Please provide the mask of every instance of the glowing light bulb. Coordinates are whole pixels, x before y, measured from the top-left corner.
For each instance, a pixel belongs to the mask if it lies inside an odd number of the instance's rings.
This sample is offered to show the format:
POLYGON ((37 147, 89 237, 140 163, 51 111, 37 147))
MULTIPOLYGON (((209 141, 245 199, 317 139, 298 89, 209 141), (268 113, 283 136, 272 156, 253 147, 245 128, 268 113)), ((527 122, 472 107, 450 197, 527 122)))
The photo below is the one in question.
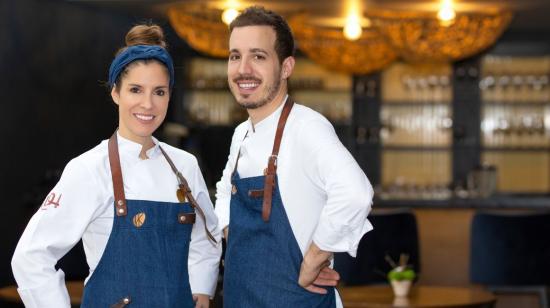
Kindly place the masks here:
POLYGON ((444 26, 449 26, 453 24, 456 16, 456 12, 454 11, 453 6, 452 0, 442 0, 441 7, 437 14, 437 18, 439 19, 441 25, 444 26))
POLYGON ((236 9, 232 8, 227 8, 229 9, 224 10, 222 14, 222 20, 225 24, 229 25, 239 14, 239 13, 236 9))
POLYGON ((346 23, 343 30, 344 36, 349 40, 356 40, 360 38, 362 33, 362 29, 359 18, 357 15, 349 15, 346 21, 346 23))

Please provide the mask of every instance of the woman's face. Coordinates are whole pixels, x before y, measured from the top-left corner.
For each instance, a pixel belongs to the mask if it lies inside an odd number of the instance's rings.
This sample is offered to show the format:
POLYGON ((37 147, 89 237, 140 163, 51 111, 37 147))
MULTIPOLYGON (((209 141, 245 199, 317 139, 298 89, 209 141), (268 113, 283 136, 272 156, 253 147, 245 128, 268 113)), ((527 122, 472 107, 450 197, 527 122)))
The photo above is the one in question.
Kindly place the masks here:
POLYGON ((123 137, 143 145, 151 142, 151 135, 160 125, 166 116, 169 99, 169 78, 167 70, 165 66, 155 61, 151 61, 147 63, 141 62, 132 63, 128 69, 127 73, 120 78, 121 85, 117 87, 113 87, 111 94, 114 101, 119 107, 119 133, 123 137))

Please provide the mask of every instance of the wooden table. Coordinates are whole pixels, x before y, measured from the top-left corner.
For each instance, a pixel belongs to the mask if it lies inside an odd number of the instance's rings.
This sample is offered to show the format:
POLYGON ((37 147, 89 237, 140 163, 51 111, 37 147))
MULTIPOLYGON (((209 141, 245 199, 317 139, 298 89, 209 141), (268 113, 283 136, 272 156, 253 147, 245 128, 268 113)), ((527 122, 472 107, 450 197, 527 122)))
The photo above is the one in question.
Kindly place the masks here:
MULTIPOLYGON (((67 281, 66 284, 69 293, 71 304, 79 305, 81 301, 84 285, 84 281, 67 281)), ((22 302, 17 291, 17 286, 7 286, 9 287, 0 288, 0 299, 16 303, 20 303, 22 302)))
POLYGON ((359 286, 355 287, 342 287, 338 289, 345 308, 364 308, 407 307, 445 307, 462 308, 493 307, 496 301, 496 297, 491 293, 478 288, 458 287, 415 286, 413 286, 408 297, 404 298, 395 298, 390 286, 359 286))

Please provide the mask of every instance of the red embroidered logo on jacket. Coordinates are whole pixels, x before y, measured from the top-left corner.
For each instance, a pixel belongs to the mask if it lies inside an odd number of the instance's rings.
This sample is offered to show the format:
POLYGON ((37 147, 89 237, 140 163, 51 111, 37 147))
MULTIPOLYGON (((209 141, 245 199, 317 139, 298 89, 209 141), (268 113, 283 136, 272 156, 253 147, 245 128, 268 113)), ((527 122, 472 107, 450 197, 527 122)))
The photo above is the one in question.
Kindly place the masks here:
POLYGON ((52 192, 46 197, 46 198, 43 203, 41 208, 44 210, 48 208, 46 207, 53 205, 54 209, 55 208, 59 207, 62 194, 59 194, 56 200, 56 193, 52 192))

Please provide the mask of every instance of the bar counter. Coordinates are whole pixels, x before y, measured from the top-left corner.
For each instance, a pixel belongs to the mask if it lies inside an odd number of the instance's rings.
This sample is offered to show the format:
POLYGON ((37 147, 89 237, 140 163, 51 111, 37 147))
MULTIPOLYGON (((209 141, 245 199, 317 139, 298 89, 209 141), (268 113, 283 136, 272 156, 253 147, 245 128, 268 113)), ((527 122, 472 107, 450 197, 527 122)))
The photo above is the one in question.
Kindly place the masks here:
POLYGON ((461 198, 455 197, 447 199, 383 199, 375 198, 374 203, 375 207, 392 208, 398 207, 413 208, 441 208, 484 209, 546 209, 550 210, 550 194, 497 194, 488 198, 461 198))

